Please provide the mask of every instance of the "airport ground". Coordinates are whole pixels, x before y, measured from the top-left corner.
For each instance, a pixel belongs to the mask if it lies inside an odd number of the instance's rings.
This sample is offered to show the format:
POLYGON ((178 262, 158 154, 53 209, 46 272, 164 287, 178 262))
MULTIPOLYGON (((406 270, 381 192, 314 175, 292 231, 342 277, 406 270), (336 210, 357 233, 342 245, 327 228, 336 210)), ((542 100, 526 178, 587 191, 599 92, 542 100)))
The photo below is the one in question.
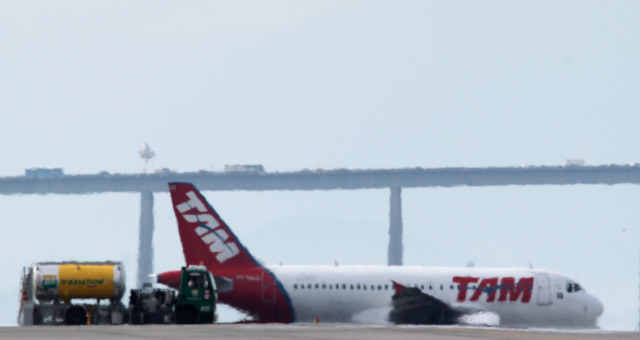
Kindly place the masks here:
POLYGON ((544 330, 466 327, 412 326, 346 324, 299 324, 291 325, 269 324, 217 324, 213 325, 191 325, 107 326, 50 326, 0 327, 0 339, 49 339, 53 340, 86 339, 96 340, 111 339, 119 340, 160 339, 298 339, 346 340, 421 339, 467 340, 472 339, 539 339, 562 340, 579 339, 583 340, 598 339, 640 339, 640 332, 579 331, 554 331, 544 330))

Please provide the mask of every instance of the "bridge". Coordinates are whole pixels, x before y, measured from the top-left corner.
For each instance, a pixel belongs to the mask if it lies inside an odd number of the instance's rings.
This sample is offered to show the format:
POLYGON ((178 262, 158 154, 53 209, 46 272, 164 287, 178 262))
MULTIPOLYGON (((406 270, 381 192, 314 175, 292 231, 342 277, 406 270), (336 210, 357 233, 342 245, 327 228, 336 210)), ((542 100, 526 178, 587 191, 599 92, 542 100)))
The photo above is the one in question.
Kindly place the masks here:
POLYGON ((486 168, 419 168, 360 170, 350 170, 346 169, 264 173, 254 172, 209 172, 205 171, 186 173, 165 172, 152 174, 122 174, 70 175, 46 177, 0 177, 0 194, 8 195, 19 194, 86 194, 112 192, 141 192, 140 243, 138 265, 138 284, 144 282, 153 269, 152 263, 153 207, 153 192, 168 192, 167 182, 191 182, 201 190, 218 191, 244 190, 249 191, 272 190, 294 190, 379 189, 390 188, 390 217, 388 257, 388 265, 402 265, 402 222, 401 193, 403 188, 473 186, 538 185, 566 185, 589 184, 595 185, 640 184, 640 163, 627 165, 571 166, 490 167, 486 168))

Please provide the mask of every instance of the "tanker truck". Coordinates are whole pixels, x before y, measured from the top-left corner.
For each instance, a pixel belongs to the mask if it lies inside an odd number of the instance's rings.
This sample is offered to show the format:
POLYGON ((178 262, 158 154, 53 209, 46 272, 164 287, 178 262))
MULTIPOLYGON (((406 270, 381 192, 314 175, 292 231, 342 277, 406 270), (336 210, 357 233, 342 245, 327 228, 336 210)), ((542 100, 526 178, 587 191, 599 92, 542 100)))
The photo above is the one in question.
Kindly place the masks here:
POLYGON ((127 308, 120 302, 125 292, 125 277, 124 268, 121 262, 42 262, 23 268, 21 283, 20 308, 17 321, 21 325, 60 325, 105 324, 122 324, 127 322, 127 308))
POLYGON ((211 323, 215 321, 215 315, 217 299, 217 287, 212 274, 203 266, 189 266, 177 271, 179 287, 177 291, 171 288, 155 288, 148 284, 139 289, 132 289, 129 298, 129 307, 125 308, 121 300, 125 292, 125 277, 123 264, 119 262, 41 262, 22 269, 20 307, 17 321, 21 325, 74 325, 97 324, 121 324, 130 322, 132 324, 173 323, 185 324, 194 323, 211 323))

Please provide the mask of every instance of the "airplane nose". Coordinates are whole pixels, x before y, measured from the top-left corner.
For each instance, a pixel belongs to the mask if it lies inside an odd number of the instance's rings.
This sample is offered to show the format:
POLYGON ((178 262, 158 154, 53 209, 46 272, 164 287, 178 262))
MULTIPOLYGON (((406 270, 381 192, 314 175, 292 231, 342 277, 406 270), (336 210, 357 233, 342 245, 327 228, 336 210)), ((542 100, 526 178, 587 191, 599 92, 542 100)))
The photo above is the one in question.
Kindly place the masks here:
POLYGON ((592 302, 585 306, 585 311, 590 314, 595 318, 599 317, 603 313, 604 307, 602 303, 597 297, 593 296, 591 296, 591 298, 592 302))

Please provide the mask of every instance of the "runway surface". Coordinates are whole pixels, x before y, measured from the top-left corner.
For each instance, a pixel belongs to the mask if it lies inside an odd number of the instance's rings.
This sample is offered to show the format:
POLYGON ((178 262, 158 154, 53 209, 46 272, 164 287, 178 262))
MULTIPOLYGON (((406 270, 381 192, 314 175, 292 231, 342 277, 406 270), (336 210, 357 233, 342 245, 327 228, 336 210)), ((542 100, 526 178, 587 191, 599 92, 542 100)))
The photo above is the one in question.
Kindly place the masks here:
POLYGON ((217 324, 213 325, 191 325, 107 326, 50 326, 0 327, 0 339, 50 339, 54 340, 87 339, 95 340, 110 339, 124 340, 135 339, 278 339, 307 339, 340 340, 391 339, 395 340, 406 339, 435 339, 456 340, 479 339, 540 339, 561 340, 580 339, 584 340, 597 339, 640 339, 640 332, 577 331, 554 331, 544 330, 466 327, 410 326, 334 324, 301 324, 291 325, 269 324, 217 324))

